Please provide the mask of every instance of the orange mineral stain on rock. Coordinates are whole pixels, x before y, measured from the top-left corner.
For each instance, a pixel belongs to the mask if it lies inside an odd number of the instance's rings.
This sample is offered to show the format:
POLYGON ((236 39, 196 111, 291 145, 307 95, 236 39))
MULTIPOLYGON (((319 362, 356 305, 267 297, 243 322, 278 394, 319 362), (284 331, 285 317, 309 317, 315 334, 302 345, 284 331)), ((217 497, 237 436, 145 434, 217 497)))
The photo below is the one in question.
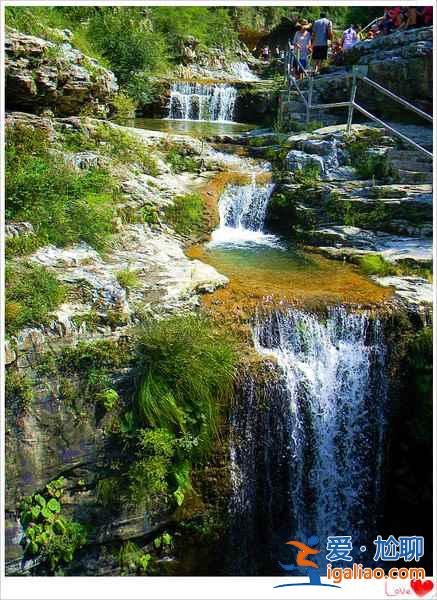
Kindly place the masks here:
POLYGON ((378 286, 360 273, 358 267, 349 264, 331 260, 315 254, 308 254, 298 250, 281 250, 273 248, 262 248, 257 250, 227 249, 197 245, 189 249, 188 256, 198 259, 213 266, 221 273, 227 276, 231 282, 226 286, 202 297, 203 306, 223 315, 244 320, 261 304, 277 303, 282 301, 311 309, 315 309, 332 304, 358 305, 368 307, 384 304, 392 294, 391 289, 378 286))

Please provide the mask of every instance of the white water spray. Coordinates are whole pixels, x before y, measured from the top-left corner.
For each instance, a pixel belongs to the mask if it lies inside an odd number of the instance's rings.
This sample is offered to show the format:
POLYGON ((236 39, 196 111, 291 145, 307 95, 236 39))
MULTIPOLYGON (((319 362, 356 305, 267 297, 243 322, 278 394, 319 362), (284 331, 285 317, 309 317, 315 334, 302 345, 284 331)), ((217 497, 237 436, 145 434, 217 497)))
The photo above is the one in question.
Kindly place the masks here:
POLYGON ((237 93, 235 88, 225 84, 209 85, 204 85, 196 83, 181 83, 174 83, 171 90, 168 119, 175 119, 226 122, 233 122, 233 117, 237 93))

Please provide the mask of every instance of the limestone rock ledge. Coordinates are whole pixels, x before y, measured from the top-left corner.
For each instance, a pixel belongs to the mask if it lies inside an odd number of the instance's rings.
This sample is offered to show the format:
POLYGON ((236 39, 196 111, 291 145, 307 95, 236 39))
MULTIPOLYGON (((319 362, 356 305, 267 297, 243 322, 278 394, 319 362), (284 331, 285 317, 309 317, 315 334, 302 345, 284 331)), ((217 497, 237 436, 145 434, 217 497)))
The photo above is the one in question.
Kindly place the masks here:
POLYGON ((68 43, 56 44, 37 37, 24 34, 8 27, 5 37, 5 58, 6 106, 31 111, 50 108, 57 115, 67 115, 78 114, 86 103, 92 103, 101 107, 101 113, 105 114, 105 103, 118 89, 115 75, 92 58, 86 56, 68 43))

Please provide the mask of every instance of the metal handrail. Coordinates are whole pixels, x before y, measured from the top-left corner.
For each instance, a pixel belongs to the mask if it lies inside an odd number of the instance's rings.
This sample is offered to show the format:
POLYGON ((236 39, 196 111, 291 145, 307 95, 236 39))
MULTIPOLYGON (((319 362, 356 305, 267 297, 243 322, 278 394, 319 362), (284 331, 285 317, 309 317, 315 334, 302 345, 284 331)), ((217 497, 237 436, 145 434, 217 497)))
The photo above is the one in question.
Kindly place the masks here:
POLYGON ((286 75, 288 79, 288 89, 290 93, 291 82, 297 90, 304 103, 306 111, 306 119, 309 123, 311 109, 348 108, 347 133, 351 133, 354 108, 356 109, 368 118, 374 121, 423 153, 432 159, 434 154, 407 136, 386 123, 359 105, 355 100, 358 84, 357 79, 358 79, 370 85, 393 100, 401 104, 430 122, 433 123, 433 117, 379 84, 370 79, 364 74, 357 72, 353 72, 353 76, 350 97, 348 101, 330 103, 312 104, 312 99, 314 80, 307 71, 303 69, 304 75, 309 80, 308 98, 306 98, 299 86, 298 82, 291 72, 289 63, 286 75))

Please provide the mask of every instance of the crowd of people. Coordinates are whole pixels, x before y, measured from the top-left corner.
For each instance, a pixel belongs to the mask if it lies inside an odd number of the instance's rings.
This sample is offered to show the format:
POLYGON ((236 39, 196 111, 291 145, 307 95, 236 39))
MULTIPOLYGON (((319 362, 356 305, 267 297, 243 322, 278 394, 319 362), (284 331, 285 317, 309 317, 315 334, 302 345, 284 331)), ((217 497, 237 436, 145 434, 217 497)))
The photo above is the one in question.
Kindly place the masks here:
POLYGON ((385 8, 383 15, 363 29, 360 25, 351 24, 340 36, 334 39, 332 23, 326 13, 321 13, 320 17, 312 23, 303 18, 297 23, 294 35, 289 41, 287 50, 276 47, 272 53, 269 47, 265 46, 262 51, 262 56, 265 61, 275 58, 283 61, 287 55, 292 57, 290 65, 296 78, 303 78, 311 60, 312 70, 316 75, 328 56, 328 46, 331 41, 331 56, 333 64, 341 64, 346 54, 360 41, 374 38, 380 35, 387 35, 395 31, 411 29, 418 27, 432 25, 433 17, 433 6, 424 7, 393 7, 385 8))

